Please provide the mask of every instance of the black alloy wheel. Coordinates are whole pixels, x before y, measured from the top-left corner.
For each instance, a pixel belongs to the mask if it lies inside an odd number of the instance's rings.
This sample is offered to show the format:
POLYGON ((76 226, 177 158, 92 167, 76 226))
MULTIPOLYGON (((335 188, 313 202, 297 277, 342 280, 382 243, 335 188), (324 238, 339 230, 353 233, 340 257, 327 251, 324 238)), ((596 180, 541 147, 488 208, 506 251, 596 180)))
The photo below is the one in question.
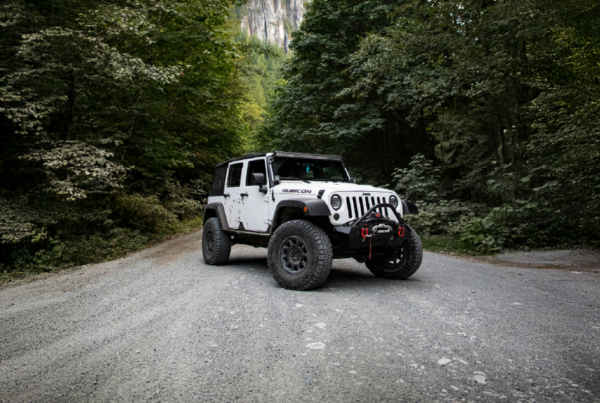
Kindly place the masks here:
POLYGON ((284 240, 281 246, 280 254, 281 258, 281 263, 284 270, 291 274, 297 274, 306 269, 308 262, 308 250, 306 245, 302 239, 296 236, 290 236, 284 240))

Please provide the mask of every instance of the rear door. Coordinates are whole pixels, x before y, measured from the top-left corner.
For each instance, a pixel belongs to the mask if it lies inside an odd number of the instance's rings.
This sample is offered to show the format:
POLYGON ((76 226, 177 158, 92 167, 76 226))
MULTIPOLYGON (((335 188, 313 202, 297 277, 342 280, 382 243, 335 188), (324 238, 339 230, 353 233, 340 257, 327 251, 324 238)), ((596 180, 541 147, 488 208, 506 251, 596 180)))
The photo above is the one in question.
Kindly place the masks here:
POLYGON ((269 209, 268 184, 263 187, 267 189, 267 193, 262 193, 259 186, 252 182, 252 173, 262 173, 267 181, 266 161, 263 157, 262 159, 251 160, 247 162, 247 166, 244 183, 242 185, 241 199, 242 219, 244 229, 250 231, 265 232, 269 224, 269 209))
POLYGON ((242 175, 244 164, 244 162, 230 164, 229 167, 224 192, 224 207, 227 217, 228 224, 231 229, 238 229, 241 221, 241 202, 240 197, 242 181, 242 175))

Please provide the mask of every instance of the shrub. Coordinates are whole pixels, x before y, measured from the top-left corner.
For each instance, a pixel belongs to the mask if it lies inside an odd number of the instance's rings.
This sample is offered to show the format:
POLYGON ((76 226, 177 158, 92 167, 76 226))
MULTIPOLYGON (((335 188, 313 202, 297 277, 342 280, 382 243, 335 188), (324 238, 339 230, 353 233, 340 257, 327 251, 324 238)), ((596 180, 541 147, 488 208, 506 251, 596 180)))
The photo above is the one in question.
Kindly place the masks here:
POLYGON ((161 204, 159 199, 156 195, 152 195, 145 197, 138 194, 122 194, 115 198, 113 205, 114 211, 121 216, 125 224, 139 230, 160 234, 173 229, 177 222, 177 218, 175 214, 169 211, 161 204))

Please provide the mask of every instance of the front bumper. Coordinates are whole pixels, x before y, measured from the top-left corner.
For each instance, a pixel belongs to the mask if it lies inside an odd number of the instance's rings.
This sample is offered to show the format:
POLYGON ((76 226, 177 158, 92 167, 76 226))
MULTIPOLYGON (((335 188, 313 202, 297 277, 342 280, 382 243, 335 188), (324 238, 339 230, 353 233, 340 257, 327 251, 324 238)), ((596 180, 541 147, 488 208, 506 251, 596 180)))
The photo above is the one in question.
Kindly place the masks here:
POLYGON ((365 248, 376 248, 385 247, 398 248, 408 237, 408 229, 405 222, 395 208, 390 204, 381 203, 370 208, 363 216, 359 218, 350 225, 334 227, 334 231, 345 238, 346 249, 355 250, 365 248), (382 213, 386 208, 390 209, 396 216, 398 222, 389 219, 389 217, 384 217, 382 213))

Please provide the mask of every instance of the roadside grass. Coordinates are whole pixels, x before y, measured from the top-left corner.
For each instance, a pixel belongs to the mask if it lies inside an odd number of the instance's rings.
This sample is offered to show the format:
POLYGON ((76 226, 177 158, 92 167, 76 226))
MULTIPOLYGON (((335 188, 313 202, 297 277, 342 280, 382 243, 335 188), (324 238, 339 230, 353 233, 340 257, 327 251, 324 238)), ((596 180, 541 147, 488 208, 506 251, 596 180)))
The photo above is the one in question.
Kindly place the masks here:
POLYGON ((462 241, 460 235, 423 235, 421 238, 424 250, 437 253, 445 253, 458 255, 477 256, 492 255, 495 253, 487 253, 479 251, 472 244, 462 241))
POLYGON ((185 234, 196 231, 202 228, 203 222, 203 216, 199 216, 191 219, 185 220, 179 222, 178 227, 176 234, 185 234))
POLYGON ((126 255, 155 245, 169 239, 199 230, 202 226, 204 216, 198 216, 187 220, 179 221, 168 230, 159 234, 144 234, 132 229, 117 228, 104 235, 96 234, 83 236, 66 242, 50 244, 48 248, 38 252, 33 256, 25 254, 16 260, 17 264, 13 267, 0 266, 0 286, 13 281, 25 279, 38 275, 72 268, 80 266, 118 259, 126 255))

